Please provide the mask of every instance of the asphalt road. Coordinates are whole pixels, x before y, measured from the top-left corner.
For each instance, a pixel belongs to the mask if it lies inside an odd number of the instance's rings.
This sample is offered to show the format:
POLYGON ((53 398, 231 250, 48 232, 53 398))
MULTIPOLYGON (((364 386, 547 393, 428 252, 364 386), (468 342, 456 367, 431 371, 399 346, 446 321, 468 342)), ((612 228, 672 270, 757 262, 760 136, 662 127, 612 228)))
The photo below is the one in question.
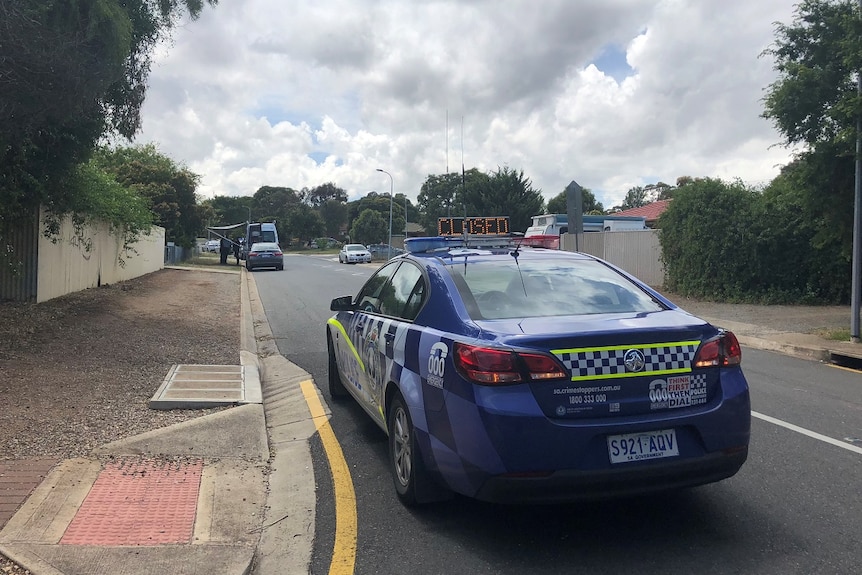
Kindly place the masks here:
MULTIPOLYGON (((311 373, 333 412, 331 422, 352 475, 359 522, 355 574, 425 573, 600 574, 736 573, 745 574, 862 574, 862 454, 825 442, 817 433, 849 446, 862 436, 862 375, 823 364, 745 348, 743 366, 751 387, 754 416, 749 460, 737 476, 720 483, 667 495, 591 504, 516 507, 485 504, 462 498, 417 511, 405 509, 397 500, 386 465, 386 438, 353 401, 332 402, 326 390, 327 362, 324 328, 331 298, 356 293, 375 267, 338 265, 337 258, 286 256, 284 272, 255 271, 255 280, 280 352, 289 360, 311 373)), ((318 496, 315 549, 311 572, 318 575, 329 573, 334 534, 332 487, 328 464, 319 445, 313 445, 318 496)))

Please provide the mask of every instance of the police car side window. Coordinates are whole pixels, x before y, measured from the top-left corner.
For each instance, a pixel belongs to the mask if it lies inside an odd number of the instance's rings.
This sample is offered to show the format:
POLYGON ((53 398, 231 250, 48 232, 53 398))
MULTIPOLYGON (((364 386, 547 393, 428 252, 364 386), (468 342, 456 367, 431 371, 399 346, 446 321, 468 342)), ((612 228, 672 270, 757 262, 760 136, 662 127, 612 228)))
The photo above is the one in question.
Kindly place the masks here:
POLYGON ((392 286, 389 280, 395 272, 400 262, 394 262, 384 265, 364 286, 357 297, 357 309, 363 311, 371 313, 386 313, 382 310, 384 300, 391 297, 392 286))
POLYGON ((411 321, 415 318, 424 297, 424 279, 420 271, 416 266, 405 262, 397 271, 392 278, 391 283, 393 287, 391 297, 384 300, 382 312, 387 315, 398 317, 411 321))

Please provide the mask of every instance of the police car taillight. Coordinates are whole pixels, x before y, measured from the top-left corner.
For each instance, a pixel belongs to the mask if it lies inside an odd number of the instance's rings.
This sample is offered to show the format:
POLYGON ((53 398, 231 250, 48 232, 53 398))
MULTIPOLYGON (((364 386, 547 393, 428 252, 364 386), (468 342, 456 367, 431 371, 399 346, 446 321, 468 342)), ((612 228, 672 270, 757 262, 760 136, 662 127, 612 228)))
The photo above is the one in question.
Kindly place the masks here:
POLYGON ((456 343, 454 349, 454 363, 459 372, 467 379, 483 385, 501 385, 525 382, 525 376, 531 381, 537 381, 565 377, 565 373, 560 365, 551 357, 540 354, 520 353, 456 343))
POLYGON ((716 366, 723 367, 740 365, 742 354, 740 345, 735 335, 729 331, 725 331, 718 336, 703 343, 700 348, 694 360, 694 367, 712 367, 716 366))

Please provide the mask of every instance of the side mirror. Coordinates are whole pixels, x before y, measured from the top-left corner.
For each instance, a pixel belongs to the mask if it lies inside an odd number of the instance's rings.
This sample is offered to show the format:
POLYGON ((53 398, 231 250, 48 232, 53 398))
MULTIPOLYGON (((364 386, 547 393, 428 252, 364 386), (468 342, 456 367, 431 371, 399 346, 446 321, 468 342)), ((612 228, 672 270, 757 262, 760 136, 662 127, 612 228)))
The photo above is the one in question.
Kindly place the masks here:
POLYGON ((354 309, 352 296, 343 296, 336 298, 331 301, 330 308, 331 311, 349 311, 354 309))

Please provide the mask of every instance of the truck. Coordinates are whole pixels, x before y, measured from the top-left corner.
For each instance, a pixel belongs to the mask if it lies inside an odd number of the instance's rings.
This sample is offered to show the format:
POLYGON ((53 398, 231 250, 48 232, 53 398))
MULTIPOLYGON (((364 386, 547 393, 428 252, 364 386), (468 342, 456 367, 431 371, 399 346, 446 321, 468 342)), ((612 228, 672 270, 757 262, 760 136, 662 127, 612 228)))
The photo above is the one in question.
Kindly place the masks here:
MULTIPOLYGON (((529 245, 559 249, 561 235, 569 232, 569 224, 567 214, 543 214, 532 216, 532 222, 524 234, 524 244, 529 245)), ((643 230, 647 229, 645 218, 640 216, 588 215, 582 215, 584 232, 607 232, 643 230)))

